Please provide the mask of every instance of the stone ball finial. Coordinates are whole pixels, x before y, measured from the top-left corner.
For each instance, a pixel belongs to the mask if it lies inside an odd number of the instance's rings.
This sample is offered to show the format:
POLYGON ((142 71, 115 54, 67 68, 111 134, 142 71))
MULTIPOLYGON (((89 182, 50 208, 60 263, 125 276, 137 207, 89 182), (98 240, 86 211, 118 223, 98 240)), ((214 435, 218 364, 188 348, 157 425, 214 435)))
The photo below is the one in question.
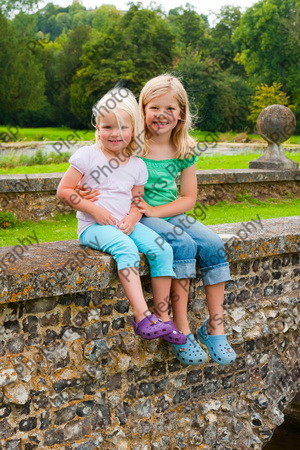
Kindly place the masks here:
POLYGON ((283 105, 275 104, 269 106, 262 110, 257 119, 257 126, 259 134, 269 143, 266 150, 262 156, 256 160, 250 161, 248 168, 270 170, 298 170, 299 164, 285 156, 281 143, 289 138, 295 130, 296 126, 296 119, 292 111, 283 105))
POLYGON ((266 140, 270 143, 274 143, 279 144, 283 142, 289 138, 294 132, 296 127, 296 119, 292 111, 287 107, 279 104, 275 104, 269 106, 262 110, 258 117, 257 122, 257 128, 260 135, 266 140))

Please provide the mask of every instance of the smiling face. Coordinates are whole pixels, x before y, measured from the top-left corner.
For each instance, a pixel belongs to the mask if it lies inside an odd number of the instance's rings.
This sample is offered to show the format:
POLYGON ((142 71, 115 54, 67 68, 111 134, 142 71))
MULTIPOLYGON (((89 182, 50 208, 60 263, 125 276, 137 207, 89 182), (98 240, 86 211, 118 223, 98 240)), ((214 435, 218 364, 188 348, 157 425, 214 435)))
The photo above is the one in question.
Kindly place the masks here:
POLYGON ((145 124, 147 128, 151 134, 161 135, 170 134, 170 137, 173 130, 176 126, 178 122, 181 118, 181 112, 179 104, 177 100, 173 95, 172 91, 168 91, 168 92, 164 94, 154 98, 145 106, 145 124))
POLYGON ((103 117, 97 127, 98 129, 98 137, 102 145, 102 151, 109 156, 113 156, 123 151, 130 143, 133 137, 133 127, 130 115, 126 112, 122 110, 119 110, 114 112, 110 112, 103 117))

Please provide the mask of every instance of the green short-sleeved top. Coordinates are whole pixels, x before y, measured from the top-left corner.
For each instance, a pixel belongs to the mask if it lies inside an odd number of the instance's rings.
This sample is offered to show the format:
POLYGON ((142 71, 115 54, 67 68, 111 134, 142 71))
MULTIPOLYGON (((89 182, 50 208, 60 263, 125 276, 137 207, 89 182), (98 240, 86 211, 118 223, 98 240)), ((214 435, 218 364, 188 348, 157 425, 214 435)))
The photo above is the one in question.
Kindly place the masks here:
MULTIPOLYGON (((178 190, 176 182, 176 178, 179 173, 186 168, 192 165, 196 162, 196 156, 190 157, 192 158, 180 159, 176 158, 163 160, 155 160, 146 158, 142 158, 146 165, 148 170, 148 180, 144 187, 145 189, 144 198, 146 202, 152 206, 160 206, 172 202, 178 198, 178 190)), ((169 218, 163 218, 166 220, 169 218)))

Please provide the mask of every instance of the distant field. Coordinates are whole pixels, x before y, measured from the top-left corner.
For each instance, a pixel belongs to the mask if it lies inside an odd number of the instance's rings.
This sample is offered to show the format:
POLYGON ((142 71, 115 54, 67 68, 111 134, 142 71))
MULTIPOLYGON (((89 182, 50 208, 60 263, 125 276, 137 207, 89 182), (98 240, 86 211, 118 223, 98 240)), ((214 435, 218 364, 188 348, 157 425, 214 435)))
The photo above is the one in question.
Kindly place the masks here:
POLYGON ((76 140, 90 140, 94 139, 95 135, 95 130, 73 130, 66 127, 57 128, 53 127, 39 128, 21 128, 13 126, 0 126, 0 140, 5 141, 8 139, 13 142, 16 141, 41 141, 76 140))
MULTIPOLYGON (((262 155, 257 153, 258 154, 232 155, 228 156, 224 155, 205 156, 205 154, 201 155, 198 159, 196 166, 198 170, 228 169, 244 169, 249 167, 249 162, 256 159, 262 155)), ((63 163, 49 164, 44 164, 42 165, 36 164, 28 166, 27 165, 15 167, 0 167, 0 174, 19 174, 42 173, 65 172, 69 166, 68 162, 61 162, 63 163)), ((285 152, 285 155, 291 159, 300 163, 300 153, 292 152, 294 153, 285 152)), ((68 157, 64 157, 64 161, 68 160, 68 157)))
MULTIPOLYGON (((60 140, 73 141, 90 140, 94 139, 95 134, 94 130, 73 130, 66 127, 56 128, 47 127, 45 128, 21 128, 13 126, 0 126, 0 141, 56 141, 60 140)), ((253 134, 230 132, 223 133, 195 130, 190 133, 197 141, 206 142, 218 141, 225 142, 265 142, 258 134, 253 134)), ((285 142, 292 144, 300 144, 300 135, 295 135, 285 142)))

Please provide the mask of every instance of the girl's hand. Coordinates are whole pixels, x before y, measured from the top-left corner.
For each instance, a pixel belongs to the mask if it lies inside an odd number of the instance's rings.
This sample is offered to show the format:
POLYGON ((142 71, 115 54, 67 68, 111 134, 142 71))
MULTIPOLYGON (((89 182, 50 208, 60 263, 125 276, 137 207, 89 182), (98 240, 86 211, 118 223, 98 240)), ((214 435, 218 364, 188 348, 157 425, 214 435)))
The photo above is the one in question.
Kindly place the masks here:
POLYGON ((104 208, 100 207, 97 207, 95 204, 96 209, 93 215, 97 223, 101 225, 110 225, 115 226, 117 222, 115 218, 104 208))
POLYGON ((118 227, 123 233, 127 235, 131 234, 134 229, 134 226, 136 222, 129 216, 125 217, 125 218, 118 222, 118 227))
POLYGON ((93 202, 97 200, 99 198, 100 192, 98 189, 92 189, 84 185, 79 185, 81 184, 77 185, 75 189, 78 194, 83 198, 86 200, 89 200, 93 202))
POLYGON ((153 207, 146 202, 141 198, 138 202, 135 202, 136 207, 138 208, 139 212, 147 216, 148 217, 154 217, 155 215, 155 207, 153 207))

